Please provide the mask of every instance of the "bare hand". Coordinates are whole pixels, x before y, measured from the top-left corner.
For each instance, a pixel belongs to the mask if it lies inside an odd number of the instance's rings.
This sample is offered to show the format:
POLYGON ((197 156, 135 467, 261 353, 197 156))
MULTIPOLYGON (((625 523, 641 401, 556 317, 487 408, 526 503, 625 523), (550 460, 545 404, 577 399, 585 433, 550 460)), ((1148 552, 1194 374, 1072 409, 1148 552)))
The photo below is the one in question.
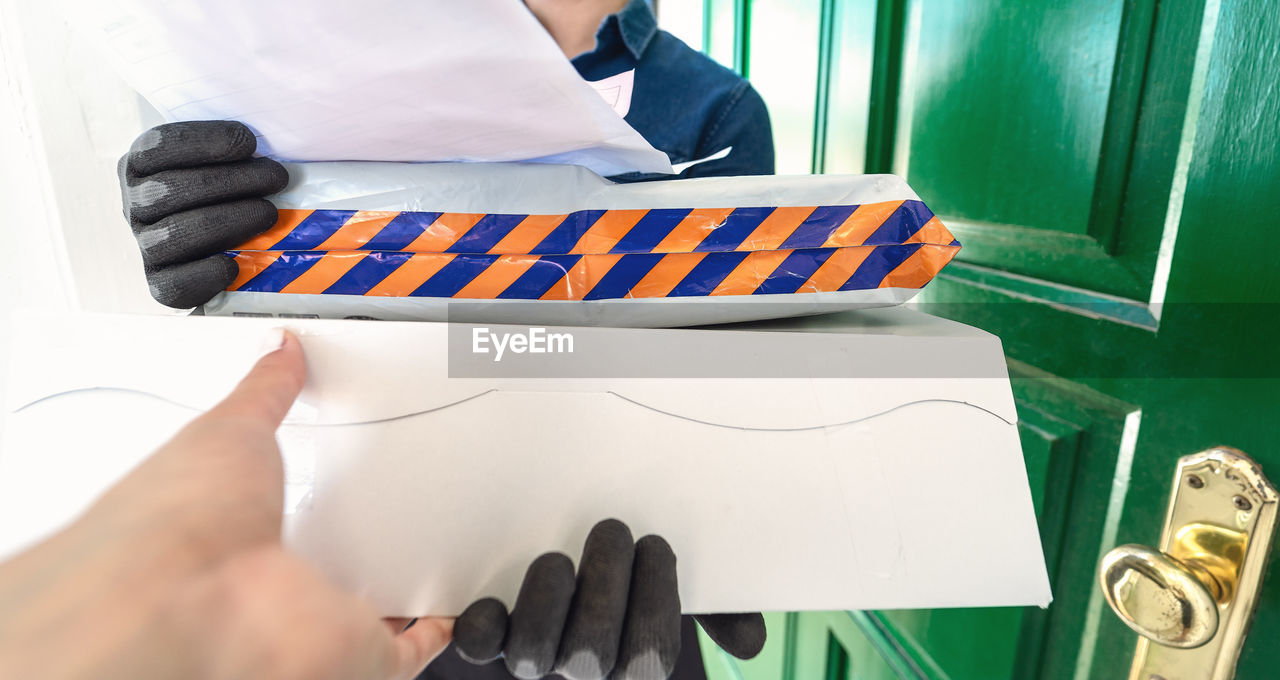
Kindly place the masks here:
POLYGON ((383 621, 366 602, 340 589, 281 545, 283 469, 274 434, 305 381, 305 364, 299 340, 285 333, 278 349, 264 356, 228 398, 194 421, 108 492, 71 526, 0 567, 0 677, 64 680, 142 679, 249 680, 413 678, 449 642, 452 620, 424 619, 404 631, 405 621, 383 621))

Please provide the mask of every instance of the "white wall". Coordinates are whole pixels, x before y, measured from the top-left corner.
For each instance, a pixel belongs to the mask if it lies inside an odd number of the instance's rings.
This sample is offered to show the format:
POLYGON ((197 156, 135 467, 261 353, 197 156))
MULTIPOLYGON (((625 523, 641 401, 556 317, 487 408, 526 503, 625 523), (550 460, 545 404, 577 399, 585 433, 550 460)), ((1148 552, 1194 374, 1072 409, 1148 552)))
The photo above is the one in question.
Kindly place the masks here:
POLYGON ((17 267, 6 267, 7 277, 21 271, 20 287, 7 287, 9 292, 22 291, 18 303, 62 304, 90 311, 152 312, 159 308, 148 296, 136 247, 122 217, 114 163, 140 131, 159 119, 68 27, 50 4, 39 0, 0 0, 0 49, 4 87, 0 104, 4 153, 0 155, 0 187, 6 214, 5 235, 7 243, 20 242, 39 255, 9 252, 9 257, 18 257, 17 267))
POLYGON ((84 45, 70 31, 64 20, 42 0, 0 0, 0 393, 7 380, 11 315, 15 308, 26 307, 70 312, 75 310, 173 313, 150 299, 143 277, 137 248, 122 215, 114 171, 115 162, 141 130, 160 121, 157 116, 84 45))

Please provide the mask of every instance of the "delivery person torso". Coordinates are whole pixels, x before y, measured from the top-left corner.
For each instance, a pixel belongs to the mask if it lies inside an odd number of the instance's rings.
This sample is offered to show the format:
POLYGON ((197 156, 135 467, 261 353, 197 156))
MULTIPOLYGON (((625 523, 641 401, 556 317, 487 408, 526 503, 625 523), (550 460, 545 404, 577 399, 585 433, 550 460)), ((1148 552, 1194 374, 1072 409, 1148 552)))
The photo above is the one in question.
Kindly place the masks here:
MULTIPOLYGON (((607 101, 654 147, 667 153, 680 178, 774 174, 774 149, 769 118, 764 102, 746 80, 659 28, 646 0, 633 0, 621 11, 606 18, 596 33, 596 48, 571 60, 584 79, 595 84, 607 101)), ((453 649, 448 649, 420 675, 419 680, 507 680, 512 678, 501 661, 478 667, 461 660, 453 649)), ((671 680, 693 680, 705 678, 695 627, 690 617, 683 617, 681 656, 671 680)), ((609 178, 621 182, 673 179, 671 175, 631 173, 609 178)))

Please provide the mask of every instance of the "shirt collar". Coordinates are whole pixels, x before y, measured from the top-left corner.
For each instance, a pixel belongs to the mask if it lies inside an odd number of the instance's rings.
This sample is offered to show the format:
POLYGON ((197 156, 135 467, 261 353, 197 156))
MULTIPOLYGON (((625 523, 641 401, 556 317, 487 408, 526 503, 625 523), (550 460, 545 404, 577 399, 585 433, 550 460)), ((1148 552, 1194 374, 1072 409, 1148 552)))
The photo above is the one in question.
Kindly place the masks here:
POLYGON ((597 32, 598 44, 612 21, 616 23, 623 42, 634 58, 639 59, 657 31, 657 22, 646 0, 631 0, 622 10, 608 17, 597 32))

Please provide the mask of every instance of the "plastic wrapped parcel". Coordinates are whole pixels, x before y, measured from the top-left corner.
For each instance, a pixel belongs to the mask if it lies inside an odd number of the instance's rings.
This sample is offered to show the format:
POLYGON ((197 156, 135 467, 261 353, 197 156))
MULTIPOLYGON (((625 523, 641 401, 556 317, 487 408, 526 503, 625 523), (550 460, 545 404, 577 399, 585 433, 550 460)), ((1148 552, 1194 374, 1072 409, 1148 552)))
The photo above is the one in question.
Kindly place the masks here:
POLYGON ((204 307, 207 314, 303 316, 566 325, 665 327, 746 321, 898 304, 912 298, 959 250, 960 244, 902 180, 892 175, 752 176, 614 184, 581 167, 526 164, 309 163, 289 165, 291 185, 275 199, 281 213, 275 227, 230 252, 240 267, 238 280, 204 307))

